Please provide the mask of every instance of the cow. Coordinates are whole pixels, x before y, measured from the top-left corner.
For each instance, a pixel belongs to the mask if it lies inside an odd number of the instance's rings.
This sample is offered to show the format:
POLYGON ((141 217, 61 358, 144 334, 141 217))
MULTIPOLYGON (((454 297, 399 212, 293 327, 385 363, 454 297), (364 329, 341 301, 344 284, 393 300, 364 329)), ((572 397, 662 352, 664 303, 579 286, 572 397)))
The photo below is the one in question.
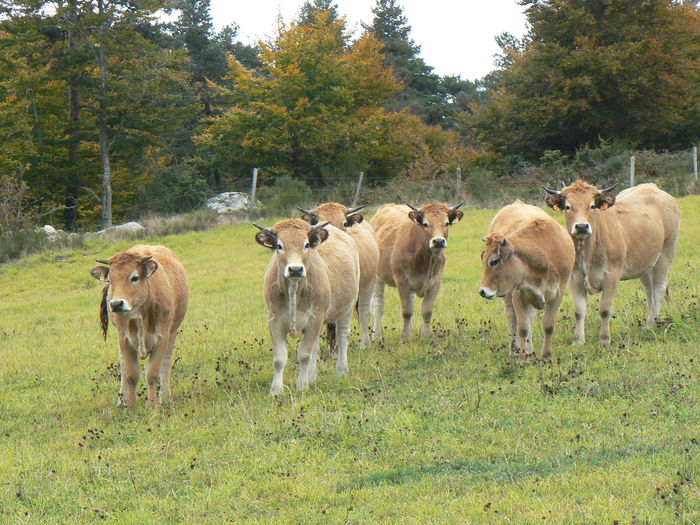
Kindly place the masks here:
POLYGON ((188 302, 188 281, 184 268, 171 250, 163 246, 136 245, 107 259, 96 259, 105 266, 96 266, 89 273, 96 279, 108 283, 103 291, 101 314, 103 335, 106 340, 109 319, 117 327, 120 352, 121 378, 118 406, 132 407, 136 405, 137 396, 136 391, 140 374, 139 359, 149 358, 147 369, 148 397, 147 404, 151 408, 171 399, 170 380, 173 352, 177 331, 185 316, 188 302))
POLYGON ((317 375, 316 367, 319 351, 319 339, 322 327, 329 323, 335 323, 338 340, 338 355, 336 370, 341 377, 348 372, 347 349, 350 332, 350 322, 357 298, 360 274, 357 247, 349 235, 326 222, 312 226, 302 219, 287 219, 276 223, 271 229, 255 225, 259 230, 254 239, 261 245, 273 251, 265 276, 264 285, 264 296, 268 311, 268 322, 273 348, 274 377, 270 389, 270 395, 279 395, 283 389, 283 374, 287 359, 287 333, 296 338, 302 338, 297 351, 299 366, 297 385, 298 390, 306 390, 311 382, 315 382, 317 375))
POLYGON ((573 344, 584 344, 584 322, 587 304, 587 295, 602 292, 599 309, 601 319, 600 344, 607 345, 610 341, 610 317, 619 280, 640 279, 645 289, 648 303, 646 327, 654 328, 663 297, 667 292, 669 271, 675 257, 680 225, 680 210, 674 198, 653 184, 643 184, 626 189, 615 196, 612 192, 615 186, 599 190, 594 186, 580 180, 560 190, 545 187, 547 204, 556 211, 564 211, 567 227, 576 247, 576 261, 571 280, 576 320, 573 344))
POLYGON ((358 249, 360 269, 360 276, 357 309, 360 328, 360 348, 366 348, 370 342, 369 330, 370 318, 370 305, 374 289, 379 256, 379 248, 376 234, 373 227, 358 212, 365 207, 350 208, 338 203, 330 202, 321 205, 312 210, 307 210, 297 206, 297 208, 302 214, 302 218, 312 225, 327 221, 335 227, 348 233, 355 243, 358 249))
POLYGON ((377 233, 380 256, 373 300, 374 326, 374 336, 378 339, 383 339, 382 319, 384 307, 385 285, 396 287, 399 294, 404 324, 402 334, 402 340, 406 340, 411 334, 411 320, 413 313, 415 295, 422 298, 423 335, 430 335, 433 305, 440 288, 442 275, 446 260, 445 249, 447 245, 448 227, 460 221, 464 213, 458 209, 464 202, 452 207, 441 203, 431 203, 421 206, 388 204, 381 207, 370 222, 377 233))
POLYGON ((548 361, 551 357, 552 339, 556 317, 574 265, 575 251, 573 242, 565 229, 540 208, 516 200, 513 204, 503 207, 491 221, 482 260, 484 272, 479 292, 482 297, 490 300, 501 296, 504 300, 505 312, 511 335, 511 348, 514 355, 524 358, 533 354, 531 337, 533 321, 537 310, 544 309, 543 319, 544 337, 541 358, 548 361))

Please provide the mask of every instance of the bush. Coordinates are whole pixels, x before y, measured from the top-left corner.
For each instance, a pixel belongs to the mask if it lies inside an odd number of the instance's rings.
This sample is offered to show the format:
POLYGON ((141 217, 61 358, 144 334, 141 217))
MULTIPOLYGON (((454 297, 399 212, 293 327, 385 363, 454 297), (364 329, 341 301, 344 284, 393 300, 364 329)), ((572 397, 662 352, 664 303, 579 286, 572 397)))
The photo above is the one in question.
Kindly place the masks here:
POLYGON ((26 210, 25 199, 27 188, 26 183, 16 176, 5 175, 0 178, 0 262, 5 262, 10 259, 19 257, 43 249, 46 239, 42 232, 33 232, 31 216, 26 210))
POLYGON ((259 188, 256 199, 262 203, 262 213, 267 216, 282 217, 288 217, 292 216, 296 205, 297 206, 307 207, 312 201, 313 194, 311 190, 304 182, 286 175, 276 177, 274 185, 259 188))
POLYGON ((164 167, 158 164, 149 170, 148 177, 155 182, 142 187, 137 195, 134 210, 135 214, 146 212, 156 214, 167 214, 188 212, 201 206, 212 193, 206 180, 201 177, 195 166, 186 162, 182 162, 164 167))

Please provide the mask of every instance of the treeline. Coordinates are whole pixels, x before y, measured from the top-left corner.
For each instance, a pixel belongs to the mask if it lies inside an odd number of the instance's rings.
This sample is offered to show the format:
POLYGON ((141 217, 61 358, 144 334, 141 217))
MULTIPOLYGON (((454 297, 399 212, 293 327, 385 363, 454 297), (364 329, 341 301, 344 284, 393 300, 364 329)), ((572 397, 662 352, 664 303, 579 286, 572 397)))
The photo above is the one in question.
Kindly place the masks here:
POLYGON ((35 216, 47 217, 68 230, 110 225, 116 219, 146 213, 173 213, 195 208, 214 192, 231 189, 255 167, 261 168, 262 183, 319 188, 355 177, 361 169, 375 185, 393 179, 436 180, 461 168, 463 172, 517 173, 524 164, 552 158, 552 150, 563 159, 603 140, 633 148, 684 149, 696 141, 699 131, 700 16, 696 2, 664 0, 524 0, 530 29, 521 41, 505 33, 497 38, 502 49, 493 72, 476 81, 436 75, 420 56, 420 48, 411 38, 409 24, 396 0, 376 0, 372 18, 354 38, 333 0, 306 0, 295 20, 280 23, 275 37, 251 47, 240 42, 236 24, 214 31, 207 0, 0 0, 0 175, 21 180, 5 187, 27 187, 23 206, 35 216))

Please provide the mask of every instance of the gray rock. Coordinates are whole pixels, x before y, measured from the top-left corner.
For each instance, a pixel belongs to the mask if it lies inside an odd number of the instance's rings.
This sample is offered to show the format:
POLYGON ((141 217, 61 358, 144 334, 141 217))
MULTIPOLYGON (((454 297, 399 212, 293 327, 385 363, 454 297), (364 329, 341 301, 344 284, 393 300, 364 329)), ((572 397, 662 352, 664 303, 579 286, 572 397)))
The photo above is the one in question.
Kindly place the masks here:
POLYGON ((56 229, 50 225, 45 225, 38 230, 43 231, 49 241, 54 241, 61 240, 67 237, 69 235, 65 231, 60 229, 56 229))
POLYGON ((247 209, 250 207, 250 198, 248 194, 237 192, 224 192, 206 200, 205 207, 215 211, 219 214, 228 214, 247 209))

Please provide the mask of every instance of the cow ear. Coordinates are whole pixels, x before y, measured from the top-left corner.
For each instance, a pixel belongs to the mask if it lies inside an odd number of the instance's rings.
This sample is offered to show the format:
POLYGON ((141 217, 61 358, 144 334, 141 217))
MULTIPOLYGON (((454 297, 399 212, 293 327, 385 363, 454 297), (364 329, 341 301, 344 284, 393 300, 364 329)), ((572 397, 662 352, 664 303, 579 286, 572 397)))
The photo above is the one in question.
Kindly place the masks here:
POLYGON ((424 218, 423 214, 419 211, 418 211, 412 210, 414 211, 409 212, 408 217, 414 222, 423 227, 424 223, 424 221, 423 223, 424 218))
POLYGON ((313 249, 328 239, 330 233, 324 227, 319 229, 315 229, 308 233, 309 244, 313 249))
POLYGON ((260 230, 255 236, 255 240, 261 245, 265 247, 270 249, 275 250, 277 246, 277 236, 270 231, 266 230, 260 230))
POLYGON ((317 216, 313 214, 305 213, 303 214, 302 214, 301 218, 307 222, 312 226, 318 224, 319 221, 317 216))
POLYGON ((92 268, 90 272, 91 276, 96 279, 100 281, 107 282, 109 275, 109 268, 105 266, 97 266, 92 268))
POLYGON ((565 204, 565 197, 560 194, 546 194, 545 201, 548 206, 556 211, 563 211, 565 204))
POLYGON ((144 277, 149 278, 156 272, 159 266, 155 260, 149 258, 148 260, 144 261, 143 265, 144 269, 144 277))
POLYGON ((460 221, 463 217, 463 212, 459 210, 452 210, 449 214, 448 216, 449 224, 453 224, 460 221))
POLYGON ((355 224, 357 224, 362 223, 364 219, 363 215, 359 214, 360 213, 356 213, 346 217, 346 221, 344 225, 346 227, 351 227, 355 224))
POLYGON ((615 204, 616 199, 614 195, 610 192, 606 192, 602 193, 598 193, 595 198, 594 202, 594 206, 598 209, 605 210, 611 207, 615 204))

